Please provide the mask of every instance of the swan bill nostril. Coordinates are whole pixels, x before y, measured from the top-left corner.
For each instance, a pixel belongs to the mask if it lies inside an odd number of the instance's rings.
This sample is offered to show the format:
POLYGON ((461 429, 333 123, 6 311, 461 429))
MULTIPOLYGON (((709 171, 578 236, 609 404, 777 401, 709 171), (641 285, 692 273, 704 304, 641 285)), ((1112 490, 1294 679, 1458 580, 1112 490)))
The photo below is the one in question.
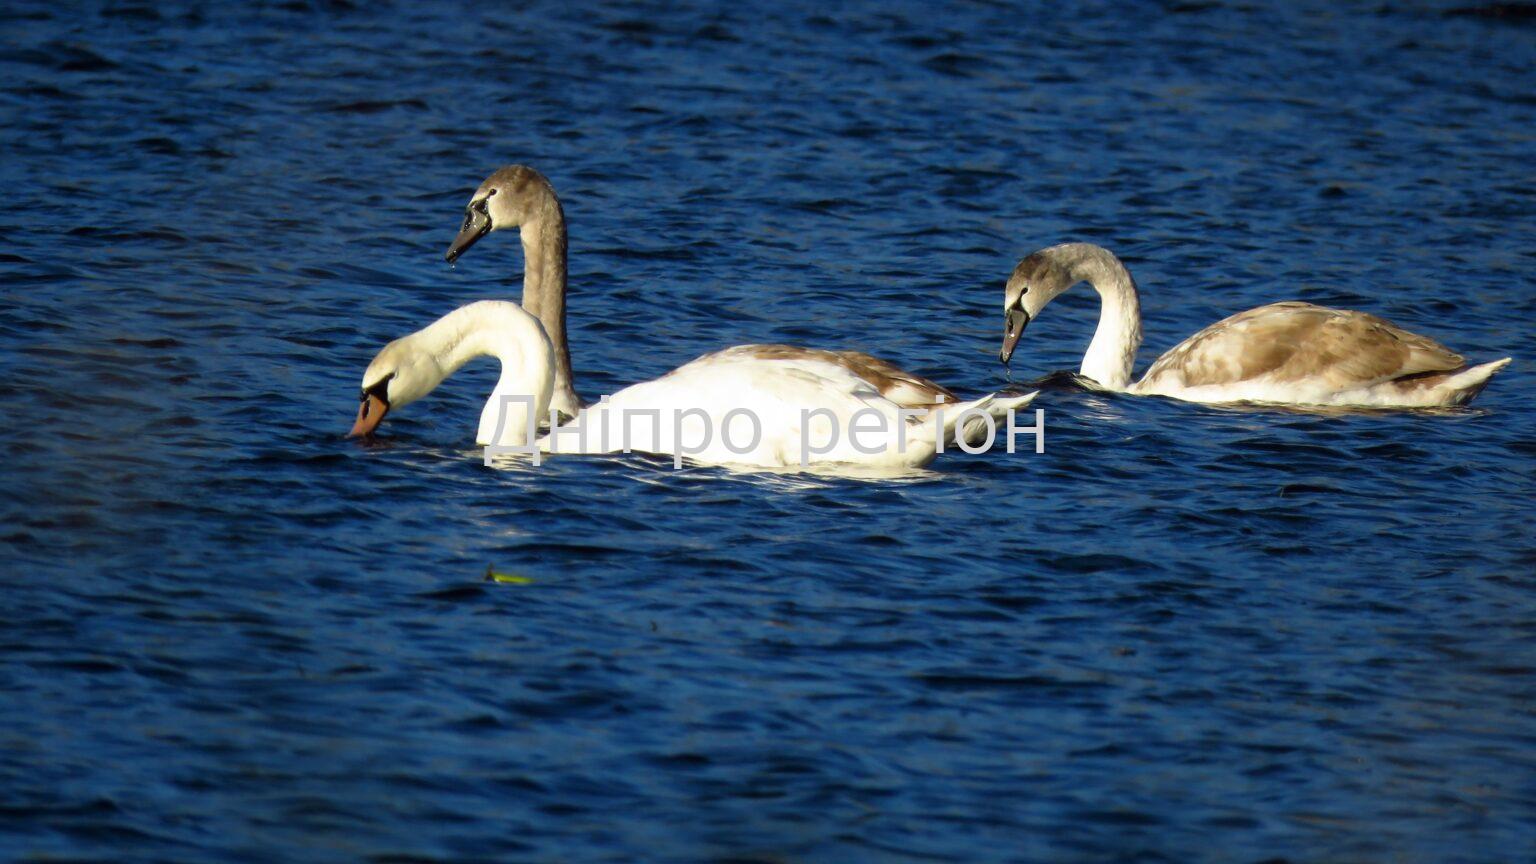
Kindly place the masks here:
POLYGON ((1006 312, 1004 338, 999 357, 1000 361, 1006 366, 1010 361, 1019 340, 1031 319, 1028 313, 1021 309, 1015 308, 1006 312))
POLYGON ((389 409, 388 403, 377 396, 369 394, 360 404, 356 420, 347 437, 359 437, 371 435, 387 413, 389 409))

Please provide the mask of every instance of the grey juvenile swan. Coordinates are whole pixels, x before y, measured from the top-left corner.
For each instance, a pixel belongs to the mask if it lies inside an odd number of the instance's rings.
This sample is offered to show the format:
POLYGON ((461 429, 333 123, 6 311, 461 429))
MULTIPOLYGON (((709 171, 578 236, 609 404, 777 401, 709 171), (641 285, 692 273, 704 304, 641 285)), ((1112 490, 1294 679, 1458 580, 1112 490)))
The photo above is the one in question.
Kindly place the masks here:
POLYGON ((496 171, 479 186, 467 207, 462 227, 445 254, 450 265, 485 234, 501 228, 520 228, 525 260, 522 307, 540 321, 554 349, 552 409, 567 417, 575 417, 582 404, 574 389, 566 332, 567 234, 563 210, 550 182, 539 172, 515 164, 496 171))
POLYGON ((1101 317, 1079 372, 1108 390, 1139 395, 1158 395, 1205 403, 1257 402, 1289 405, 1409 408, 1462 405, 1475 396, 1510 357, 1469 367, 1463 357, 1432 339, 1405 330, 1368 313, 1328 308, 1297 301, 1278 302, 1241 312, 1201 330, 1159 357, 1138 382, 1132 383, 1134 361, 1142 336, 1137 286, 1125 266, 1109 251, 1090 243, 1067 243, 1036 251, 1018 263, 1005 287, 1005 331, 1000 359, 1007 364, 1024 329, 1050 301, 1079 282, 1087 281, 1101 296, 1101 317))

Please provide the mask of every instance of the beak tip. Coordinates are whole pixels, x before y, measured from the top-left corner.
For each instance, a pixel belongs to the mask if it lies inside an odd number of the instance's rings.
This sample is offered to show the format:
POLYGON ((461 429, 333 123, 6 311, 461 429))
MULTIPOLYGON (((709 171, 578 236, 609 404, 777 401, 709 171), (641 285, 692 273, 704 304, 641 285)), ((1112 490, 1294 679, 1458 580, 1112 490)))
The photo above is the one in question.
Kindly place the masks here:
POLYGON ((1030 320, 1029 314, 1021 309, 1013 309, 1006 313, 1004 338, 999 353, 999 360, 1003 365, 1008 366, 1017 344, 1030 320))
POLYGON ((388 404, 374 396, 370 396, 367 401, 361 405, 354 425, 345 438, 370 438, 388 410, 388 404))

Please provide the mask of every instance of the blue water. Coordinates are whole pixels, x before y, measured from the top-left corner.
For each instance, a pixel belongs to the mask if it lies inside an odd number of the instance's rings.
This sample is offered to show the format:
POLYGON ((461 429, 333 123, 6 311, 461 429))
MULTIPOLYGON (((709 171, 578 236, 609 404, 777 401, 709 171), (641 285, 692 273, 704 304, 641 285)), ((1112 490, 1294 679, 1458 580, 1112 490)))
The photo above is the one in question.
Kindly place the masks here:
MULTIPOLYGON (((1536 27, 1520 19, 1447 14, 1446 3, 1162 3, 670 5, 10 2, 0 17, 0 454, 0 859, 27 861, 1517 861, 1536 857, 1536 334, 1536 27), (1517 358, 1468 410, 1335 416, 1232 410, 1087 392, 1049 379, 1046 453, 945 454, 924 475, 888 481, 742 475, 639 456, 486 469, 472 436, 494 364, 473 367, 390 420, 375 445, 346 441, 362 370, 379 346, 472 299, 519 297, 521 256, 514 238, 488 237, 452 271, 441 260, 471 190, 495 166, 534 164, 561 192, 571 229, 571 336, 579 389, 590 399, 724 345, 760 340, 868 350, 971 394, 1000 388, 1001 283, 1020 256, 1063 239, 1095 240, 1119 252, 1142 283, 1149 357, 1227 313, 1290 297, 1372 311, 1480 360, 1517 358), (483 582, 489 565, 529 582, 483 582)), ((1065 295, 1031 326, 1013 366, 1021 381, 1076 367, 1098 310, 1091 291, 1065 295)))

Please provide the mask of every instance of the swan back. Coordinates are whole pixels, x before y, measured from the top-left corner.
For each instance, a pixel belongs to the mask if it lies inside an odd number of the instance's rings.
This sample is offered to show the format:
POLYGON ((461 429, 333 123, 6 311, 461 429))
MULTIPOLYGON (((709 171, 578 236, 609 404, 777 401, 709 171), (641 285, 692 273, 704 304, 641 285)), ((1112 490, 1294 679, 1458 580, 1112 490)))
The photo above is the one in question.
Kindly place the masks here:
POLYGON ((837 365, 875 388, 882 397, 904 407, 922 407, 957 402, 958 398, 952 391, 928 379, 905 371, 885 360, 857 351, 834 351, 776 344, 749 344, 730 348, 705 356, 726 359, 773 361, 814 361, 837 365))
POLYGON ((1244 393, 1236 398, 1263 401, 1340 401, 1342 394, 1365 390, 1400 379, 1457 371, 1465 366, 1464 358, 1432 339, 1405 330, 1381 318, 1362 312, 1333 309, 1297 301, 1288 301, 1258 307, 1216 322, 1168 351, 1153 364, 1136 388, 1139 393, 1158 393, 1188 398, 1244 393), (1264 399, 1265 393, 1280 398, 1264 399))

